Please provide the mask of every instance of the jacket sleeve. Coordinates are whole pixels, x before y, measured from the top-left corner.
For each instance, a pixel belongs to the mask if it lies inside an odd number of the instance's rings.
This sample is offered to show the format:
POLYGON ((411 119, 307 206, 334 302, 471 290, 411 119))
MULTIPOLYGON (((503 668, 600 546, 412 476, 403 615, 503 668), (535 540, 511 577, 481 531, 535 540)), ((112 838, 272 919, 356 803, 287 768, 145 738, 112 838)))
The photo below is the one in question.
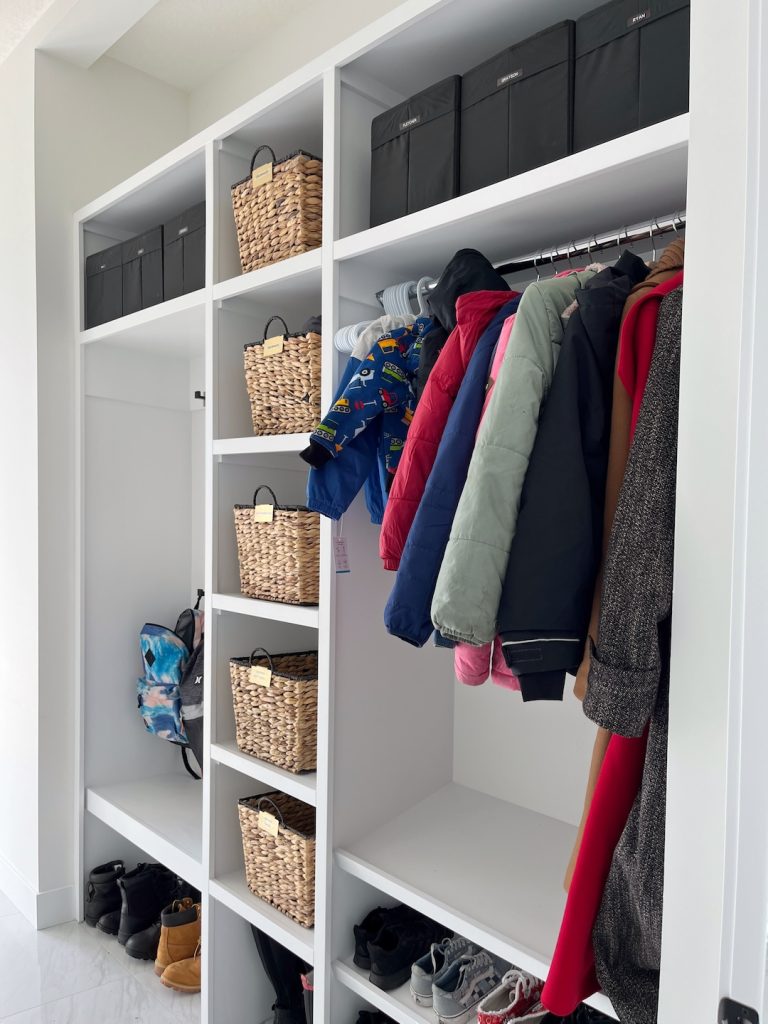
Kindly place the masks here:
POLYGON ((394 571, 398 568, 408 534, 423 494, 425 485, 433 465, 445 425, 464 373, 464 365, 461 355, 459 330, 455 329, 442 349, 414 414, 407 440, 386 506, 380 540, 380 555, 386 569, 394 571))
MULTIPOLYGON (((548 309, 538 285, 530 285, 523 296, 488 408, 482 423, 440 571, 432 606, 432 621, 444 636, 474 644, 491 642, 496 634, 496 619, 509 550, 514 532, 522 487, 537 428, 539 410, 551 382, 555 366, 553 339, 559 340, 559 317, 548 309)), ((564 296, 572 291, 564 285, 564 296)))
MULTIPOLYGON (((350 442, 343 460, 329 460, 320 468, 310 467, 307 489, 307 504, 309 508, 337 521, 344 514, 362 486, 366 483, 366 497, 372 521, 380 523, 383 515, 383 502, 378 477, 377 454, 379 443, 379 436, 375 430, 370 429, 350 442)), ((351 357, 343 374, 334 400, 334 404, 343 393, 360 365, 361 360, 351 357)))
POLYGON ((396 338, 386 336, 378 341, 367 358, 363 360, 342 394, 337 399, 329 412, 312 432, 309 448, 302 452, 302 457, 313 466, 320 467, 331 458, 340 456, 349 444, 365 430, 384 411, 404 406, 410 389, 405 361, 396 338))
POLYGON ((608 731, 631 737, 641 735, 654 709, 661 668, 659 625, 671 612, 672 593, 681 315, 681 293, 674 292, 662 302, 656 346, 615 515, 605 567, 597 649, 591 652, 591 665, 583 708, 588 717, 608 731))

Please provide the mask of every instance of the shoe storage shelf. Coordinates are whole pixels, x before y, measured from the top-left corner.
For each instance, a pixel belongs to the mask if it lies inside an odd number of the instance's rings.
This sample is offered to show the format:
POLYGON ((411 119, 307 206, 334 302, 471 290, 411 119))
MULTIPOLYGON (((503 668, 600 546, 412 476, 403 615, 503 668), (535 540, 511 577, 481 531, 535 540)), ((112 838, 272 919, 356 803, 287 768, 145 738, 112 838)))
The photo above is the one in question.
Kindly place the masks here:
MULTIPOLYGON (((343 520, 352 572, 336 576, 331 557, 334 524, 321 520, 320 597, 316 608, 249 599, 240 592, 232 506, 250 502, 257 485, 269 484, 284 503, 304 501, 308 467, 299 458, 306 434, 254 437, 243 373, 243 346, 259 338, 273 313, 296 329, 311 315, 322 314, 322 408, 328 408, 343 362, 332 347, 336 327, 380 314, 375 294, 385 286, 439 271, 459 247, 474 246, 495 262, 534 254, 542 248, 688 209, 689 115, 683 115, 377 227, 369 228, 370 123, 377 114, 449 74, 461 73, 512 41, 597 5, 586 0, 411 0, 217 122, 75 215, 78 268, 85 256, 206 201, 205 285, 201 290, 84 331, 82 270, 76 280, 78 316, 74 334, 80 365, 80 537, 82 872, 113 857, 160 860, 203 891, 203 1022, 237 1024, 269 1016, 269 995, 248 930, 254 924, 315 967, 316 1024, 352 1024, 359 1008, 378 1008, 400 1024, 424 1024, 434 1018, 400 990, 385 994, 352 964, 352 928, 372 907, 402 901, 518 966, 546 976, 565 900, 562 881, 580 814, 594 733, 576 700, 526 706, 498 687, 458 688, 446 651, 412 648, 386 635, 381 616, 393 580, 377 561, 377 534, 358 499, 343 520), (296 776, 238 750, 228 661, 261 646, 273 652, 319 651, 317 771, 296 776), (172 624, 202 586, 206 592, 204 780, 186 777, 176 748, 143 731, 133 690, 138 668, 138 633, 144 621, 172 624), (251 152, 264 142, 280 156, 302 148, 323 158, 323 234, 320 248, 242 275, 229 188, 247 175, 251 152), (307 930, 252 894, 246 883, 237 801, 276 788, 316 809, 316 927, 307 930)), ((669 808, 679 814, 694 787, 684 768, 685 741, 672 724, 669 808)), ((670 1024, 680 977, 695 978, 694 968, 679 961, 663 965, 661 1021, 670 1024)), ((665 927, 670 949, 687 949, 691 933, 679 899, 670 899, 665 927)), ((701 237, 690 232, 691 276, 708 266, 701 237)), ((683 395, 695 390, 700 368, 684 360, 683 395)), ((676 581, 681 595, 691 595, 690 566, 682 563, 676 581)), ((681 891, 680 860, 673 855, 666 885, 681 891)), ((680 843, 679 821, 668 818, 668 834, 680 843)), ((612 1015, 607 999, 597 995, 593 1004, 612 1015)), ((710 143, 700 126, 702 154, 710 143)), ((678 672, 688 668, 678 650, 678 672)))

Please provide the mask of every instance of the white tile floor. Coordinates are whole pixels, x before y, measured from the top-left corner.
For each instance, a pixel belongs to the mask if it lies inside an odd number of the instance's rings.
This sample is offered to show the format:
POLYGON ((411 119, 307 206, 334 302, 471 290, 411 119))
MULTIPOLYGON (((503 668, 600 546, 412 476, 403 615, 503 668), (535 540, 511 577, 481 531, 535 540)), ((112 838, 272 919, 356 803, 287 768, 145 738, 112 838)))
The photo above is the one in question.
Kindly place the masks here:
POLYGON ((130 959, 115 938, 74 922, 39 931, 33 928, 4 895, 0 892, 0 1024, 179 1024, 198 1024, 200 1017, 200 996, 177 993, 163 986, 155 975, 152 963, 130 959))

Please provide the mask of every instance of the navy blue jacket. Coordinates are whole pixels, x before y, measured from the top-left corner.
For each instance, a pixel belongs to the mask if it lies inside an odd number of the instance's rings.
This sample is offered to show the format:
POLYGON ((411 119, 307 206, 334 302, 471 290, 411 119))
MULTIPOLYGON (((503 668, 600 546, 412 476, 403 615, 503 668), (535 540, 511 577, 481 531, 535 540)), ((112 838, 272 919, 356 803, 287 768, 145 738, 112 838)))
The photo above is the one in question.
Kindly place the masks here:
POLYGON ((521 296, 517 295, 501 308, 477 343, 447 422, 434 464, 405 545, 394 587, 386 606, 384 618, 388 632, 416 646, 423 646, 433 631, 430 612, 433 594, 455 513, 465 482, 485 399, 485 390, 494 349, 505 319, 516 312, 521 296))

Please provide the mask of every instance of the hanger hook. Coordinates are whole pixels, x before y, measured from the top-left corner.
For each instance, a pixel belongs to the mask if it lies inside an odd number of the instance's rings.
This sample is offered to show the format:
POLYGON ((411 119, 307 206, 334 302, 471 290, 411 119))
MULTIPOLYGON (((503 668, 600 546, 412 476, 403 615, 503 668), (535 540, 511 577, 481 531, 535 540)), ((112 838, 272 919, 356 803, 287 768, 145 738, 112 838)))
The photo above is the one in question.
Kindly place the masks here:
POLYGON ((555 273, 554 263, 556 257, 559 258, 559 248, 555 248, 554 250, 550 250, 550 261, 553 271, 553 277, 555 273))
POLYGON ((682 218, 679 213, 679 211, 675 211, 672 222, 672 227, 676 235, 679 236, 680 232, 678 226, 678 220, 682 226, 682 218))
POLYGON ((538 266, 538 262, 541 258, 541 250, 539 250, 537 255, 534 255, 533 260, 533 265, 536 275, 537 283, 540 282, 540 271, 538 266))
POLYGON ((651 245, 652 257, 652 262, 655 263, 657 258, 656 253, 656 249, 654 233, 654 220, 649 221, 649 237, 651 245))
POLYGON ((573 272, 574 268, 571 253, 571 248, 572 246, 575 252, 576 248, 575 243, 572 239, 572 241, 568 243, 567 250, 567 256, 569 267, 573 272))

